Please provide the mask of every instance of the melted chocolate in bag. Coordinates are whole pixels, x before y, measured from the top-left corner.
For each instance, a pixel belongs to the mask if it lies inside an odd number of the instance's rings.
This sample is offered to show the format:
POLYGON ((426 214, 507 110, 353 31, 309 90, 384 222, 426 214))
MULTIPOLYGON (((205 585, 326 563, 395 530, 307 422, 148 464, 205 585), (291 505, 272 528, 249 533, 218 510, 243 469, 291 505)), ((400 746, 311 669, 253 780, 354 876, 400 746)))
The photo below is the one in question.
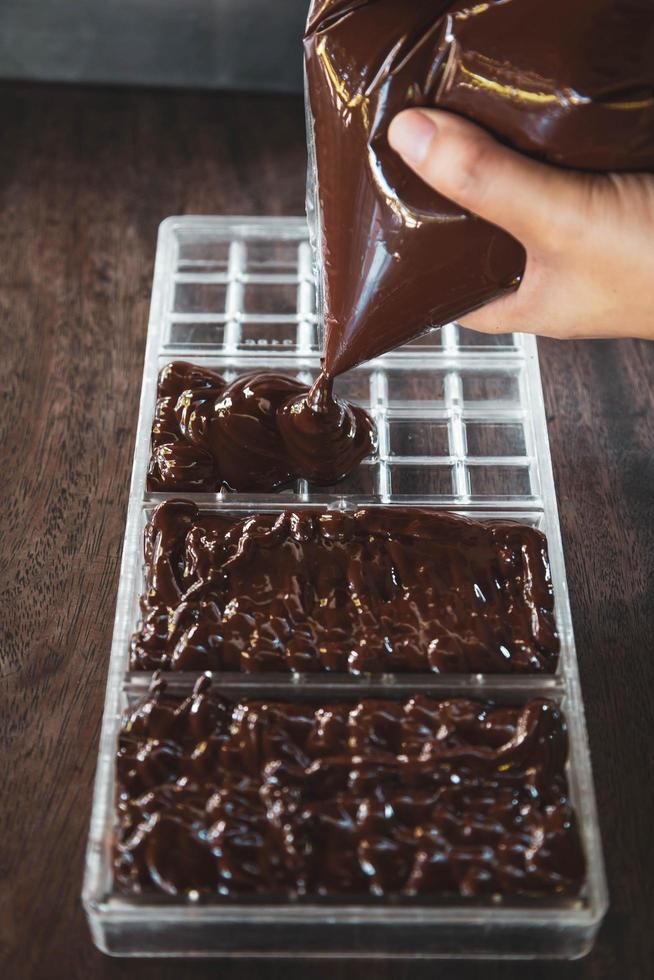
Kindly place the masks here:
POLYGON ((649 0, 495 0, 479 4, 433 0, 313 0, 305 40, 308 97, 315 137, 317 244, 325 313, 325 369, 333 375, 404 343, 428 329, 453 320, 519 284, 526 263, 523 247, 505 232, 473 216, 431 190, 404 165, 386 142, 389 121, 403 108, 417 106, 449 108, 485 126, 513 147, 562 166, 601 170, 643 170, 654 168, 654 4, 649 0))

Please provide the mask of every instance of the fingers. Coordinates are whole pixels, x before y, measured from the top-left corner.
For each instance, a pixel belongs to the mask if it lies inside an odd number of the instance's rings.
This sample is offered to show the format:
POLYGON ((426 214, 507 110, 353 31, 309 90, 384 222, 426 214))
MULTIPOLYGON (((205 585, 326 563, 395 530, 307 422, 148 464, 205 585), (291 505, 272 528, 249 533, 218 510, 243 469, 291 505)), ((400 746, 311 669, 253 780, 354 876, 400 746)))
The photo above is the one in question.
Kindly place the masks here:
POLYGON ((466 209, 503 228, 527 245, 547 247, 550 242, 559 241, 574 225, 575 215, 578 221, 578 190, 575 175, 534 161, 500 144, 483 129, 454 114, 440 110, 409 109, 401 113, 393 120, 389 129, 389 142, 411 168, 431 186, 466 209))
POLYGON ((492 334, 500 334, 527 331, 525 325, 516 314, 516 304, 517 294, 513 293, 507 296, 501 296, 461 318, 459 322, 463 327, 477 331, 492 334))

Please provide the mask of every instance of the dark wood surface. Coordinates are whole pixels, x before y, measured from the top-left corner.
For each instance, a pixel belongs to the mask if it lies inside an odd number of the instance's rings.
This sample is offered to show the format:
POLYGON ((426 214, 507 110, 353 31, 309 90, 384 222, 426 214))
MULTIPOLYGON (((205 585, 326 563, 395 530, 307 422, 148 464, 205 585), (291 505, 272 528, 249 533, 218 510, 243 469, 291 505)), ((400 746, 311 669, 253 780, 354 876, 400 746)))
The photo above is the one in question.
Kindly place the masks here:
POLYGON ((157 225, 165 215, 187 213, 297 214, 303 211, 305 154, 302 105, 293 98, 89 90, 0 85, 0 372, 3 511, 1 522, 0 781, 0 975, 11 980, 260 978, 354 980, 370 971, 381 980, 424 980, 428 977, 551 980, 639 980, 652 976, 652 660, 654 656, 654 346, 636 342, 541 343, 541 356, 551 440, 611 896, 611 909, 593 953, 578 963, 528 966, 486 963, 363 964, 355 962, 155 962, 109 960, 93 949, 82 913, 79 896, 128 490, 157 225))

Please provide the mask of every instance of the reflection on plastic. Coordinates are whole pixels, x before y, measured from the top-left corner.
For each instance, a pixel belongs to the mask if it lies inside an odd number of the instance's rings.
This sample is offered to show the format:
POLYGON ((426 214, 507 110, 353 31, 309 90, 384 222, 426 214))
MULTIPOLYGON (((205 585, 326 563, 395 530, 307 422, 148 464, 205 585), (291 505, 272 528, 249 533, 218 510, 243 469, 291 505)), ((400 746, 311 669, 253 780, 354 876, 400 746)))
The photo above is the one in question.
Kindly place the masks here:
POLYGON ((505 232, 465 212, 437 194, 409 172, 387 145, 387 126, 395 114, 408 106, 437 106, 453 110, 481 124, 518 149, 562 166, 603 170, 654 169, 654 4, 649 0, 503 0, 472 5, 432 0, 313 0, 305 40, 310 149, 309 208, 325 315, 325 365, 334 375, 410 340, 428 327, 449 322, 519 284, 526 263, 523 247, 505 232))

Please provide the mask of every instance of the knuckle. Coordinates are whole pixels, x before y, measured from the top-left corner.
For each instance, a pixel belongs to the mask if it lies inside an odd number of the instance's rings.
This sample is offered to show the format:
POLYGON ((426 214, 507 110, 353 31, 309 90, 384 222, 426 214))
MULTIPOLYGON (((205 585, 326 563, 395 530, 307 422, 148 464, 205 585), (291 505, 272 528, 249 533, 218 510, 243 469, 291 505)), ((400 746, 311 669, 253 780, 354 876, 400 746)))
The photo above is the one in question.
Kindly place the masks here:
POLYGON ((534 229, 534 237, 538 244, 539 250, 542 255, 559 257, 573 242, 578 241, 583 228, 578 219, 574 221, 565 211, 557 207, 555 202, 552 202, 552 207, 546 220, 541 222, 534 229))
POLYGON ((594 205, 595 187, 592 181, 584 179, 585 175, 564 175, 555 174, 549 187, 544 190, 550 204, 547 214, 547 218, 539 229, 539 245, 543 253, 557 256, 571 247, 578 249, 594 237, 597 231, 596 210, 594 205))
POLYGON ((489 156, 492 145, 489 140, 482 136, 463 134, 455 131, 444 133, 434 140, 429 162, 429 176, 441 191, 457 200, 464 201, 471 197, 477 198, 482 192, 488 167, 489 156))
POLYGON ((489 170, 492 145, 489 140, 482 137, 466 138, 457 137, 452 139, 452 147, 449 155, 451 162, 449 177, 451 189, 456 194, 466 198, 472 196, 476 199, 483 195, 489 170))

